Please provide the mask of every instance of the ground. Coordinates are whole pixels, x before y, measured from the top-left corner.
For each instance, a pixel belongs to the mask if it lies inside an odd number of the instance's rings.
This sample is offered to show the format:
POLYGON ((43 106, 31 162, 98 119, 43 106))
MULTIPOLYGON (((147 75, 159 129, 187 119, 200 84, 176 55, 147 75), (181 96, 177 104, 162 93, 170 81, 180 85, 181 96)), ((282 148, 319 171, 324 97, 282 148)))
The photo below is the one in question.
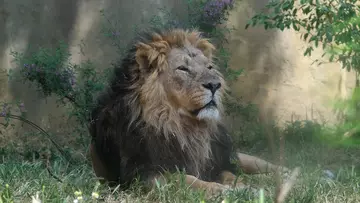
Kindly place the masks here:
MULTIPOLYGON (((16 154, 3 152, 0 162, 0 191, 3 202, 10 202, 7 198, 13 199, 13 202, 31 202, 32 197, 38 192, 39 198, 44 202, 94 202, 180 202, 250 202, 274 202, 275 183, 273 175, 240 175, 244 182, 258 189, 259 194, 255 195, 241 191, 234 191, 205 201, 202 193, 192 191, 184 186, 178 188, 171 184, 160 186, 146 194, 140 186, 135 184, 129 191, 121 192, 117 190, 111 192, 105 185, 99 185, 88 160, 70 164, 62 158, 51 158, 49 170, 63 182, 60 182, 50 174, 41 159, 25 159, 13 158, 16 154), (261 187, 265 193, 264 201, 259 196, 261 187)), ((340 147, 331 146, 308 137, 312 134, 309 130, 293 130, 287 132, 292 135, 286 139, 284 152, 285 164, 291 168, 299 166, 301 171, 298 181, 287 198, 285 202, 309 203, 334 202, 360 202, 360 177, 358 167, 360 163, 358 148, 340 147)), ((246 152, 267 159, 271 159, 269 151, 266 147, 265 140, 258 139, 257 144, 241 148, 246 152)))

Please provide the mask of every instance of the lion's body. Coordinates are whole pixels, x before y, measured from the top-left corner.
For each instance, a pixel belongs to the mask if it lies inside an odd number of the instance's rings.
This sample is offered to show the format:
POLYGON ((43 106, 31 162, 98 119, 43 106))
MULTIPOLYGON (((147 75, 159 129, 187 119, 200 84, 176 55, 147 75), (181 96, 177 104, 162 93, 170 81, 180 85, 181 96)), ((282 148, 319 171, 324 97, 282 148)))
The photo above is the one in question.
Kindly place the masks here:
MULTIPOLYGON (((98 114, 107 125, 99 126, 92 129, 96 145, 95 146, 96 151, 107 171, 105 179, 119 183, 126 186, 139 176, 142 181, 146 181, 148 177, 157 173, 166 171, 173 172, 178 169, 185 169, 186 173, 197 177, 206 181, 216 181, 219 179, 218 175, 224 170, 235 172, 234 167, 229 160, 232 153, 231 142, 224 129, 220 127, 217 135, 212 135, 211 148, 211 154, 199 171, 196 169, 196 158, 191 158, 181 147, 176 138, 165 139, 163 135, 154 133, 152 129, 143 129, 144 124, 139 123, 139 125, 128 130, 129 110, 125 105, 117 104, 117 115, 116 119, 105 112, 98 114), (146 137, 151 134, 155 137, 146 137), (108 128, 113 125, 113 128, 108 128), (102 135, 100 137, 95 135, 102 135)), ((203 160, 203 157, 198 158, 203 160)))
POLYGON ((176 57, 183 50, 179 49, 186 46, 186 50, 193 50, 194 67, 206 60, 211 61, 211 55, 212 45, 202 38, 195 32, 190 33, 182 30, 177 30, 157 35, 149 35, 138 40, 143 46, 133 46, 128 55, 115 70, 115 76, 108 91, 99 98, 98 106, 93 110, 90 131, 92 137, 93 157, 95 172, 107 180, 126 185, 138 177, 144 181, 149 177, 165 171, 173 172, 178 169, 185 169, 186 173, 208 181, 216 181, 221 172, 226 170, 234 173, 235 167, 231 162, 232 149, 231 140, 218 117, 221 112, 221 97, 220 93, 213 94, 212 99, 218 103, 216 111, 211 107, 196 110, 200 119, 184 112, 188 106, 195 106, 191 110, 195 110, 197 100, 203 101, 206 96, 204 82, 213 81, 223 84, 221 76, 216 70, 200 69, 195 70, 197 76, 177 83, 172 81, 184 79, 184 73, 167 72, 166 68, 178 62, 176 57), (173 95, 167 90, 167 86, 180 86, 179 92, 184 92, 182 84, 198 80, 202 89, 190 92, 197 88, 192 83, 183 97, 187 100, 194 98, 194 102, 187 104, 182 103, 182 97, 174 99, 178 93, 173 95), (145 52, 144 58, 149 61, 145 66, 158 66, 156 70, 152 72, 142 69, 142 57, 145 52), (153 49, 157 51, 155 60, 151 59, 153 49), (196 95, 190 98, 191 94, 196 95))
MULTIPOLYGON (((167 31, 150 32, 135 41, 126 58, 114 69, 114 77, 110 84, 110 88, 98 99, 98 105, 92 111, 92 117, 89 128, 92 139, 90 149, 93 166, 96 175, 111 183, 120 183, 122 187, 126 188, 137 178, 154 186, 154 180, 162 179, 160 174, 164 172, 174 172, 178 170, 185 170, 186 175, 185 182, 193 188, 203 189, 210 193, 223 191, 227 189, 226 185, 232 184, 236 178, 234 174, 238 164, 245 172, 254 173, 274 172, 278 167, 256 157, 233 152, 232 142, 221 120, 223 112, 222 105, 222 100, 225 93, 226 85, 220 73, 213 68, 212 57, 212 51, 216 48, 207 40, 202 38, 198 32, 176 29, 167 31)), ((242 182, 235 187, 244 187, 242 182)))

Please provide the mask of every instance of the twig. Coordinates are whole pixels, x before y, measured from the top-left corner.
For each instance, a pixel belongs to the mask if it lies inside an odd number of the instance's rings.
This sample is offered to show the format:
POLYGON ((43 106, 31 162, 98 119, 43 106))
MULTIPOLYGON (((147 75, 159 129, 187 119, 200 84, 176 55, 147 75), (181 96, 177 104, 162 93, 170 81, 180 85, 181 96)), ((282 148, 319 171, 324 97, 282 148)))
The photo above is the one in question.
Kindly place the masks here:
POLYGON ((295 183, 300 172, 300 168, 298 167, 296 167, 292 172, 290 177, 289 178, 280 188, 276 198, 276 203, 280 203, 284 202, 286 197, 295 183))
MULTIPOLYGON (((72 163, 72 160, 69 158, 68 160, 65 153, 62 149, 51 137, 48 133, 36 124, 20 116, 15 115, 11 114, 10 115, 6 115, 10 118, 14 119, 19 120, 31 126, 39 131, 48 138, 51 142, 61 154, 65 159, 71 163, 72 163)), ((0 117, 4 117, 5 116, 0 116, 0 117)))
MULTIPOLYGON (((43 134, 48 137, 49 140, 54 144, 57 149, 64 157, 65 158, 67 158, 64 152, 61 148, 50 136, 47 132, 40 127, 34 123, 20 116, 9 114, 11 115, 8 115, 9 118, 16 119, 21 121, 35 128, 41 132, 43 134)), ((49 159, 50 158, 46 157, 45 164, 47 170, 50 175, 51 176, 61 183, 63 183, 63 181, 51 172, 50 168, 50 164, 49 159)), ((3 126, 7 126, 5 124, 1 123, 3 126)), ((71 159, 67 161, 71 162, 71 159)), ((0 116, 0 117, 4 117, 2 116, 0 116)))
MULTIPOLYGON (((280 132, 279 139, 279 155, 278 166, 284 166, 284 165, 285 143, 284 137, 282 132, 280 132)), ((280 168, 277 168, 276 173, 276 186, 277 184, 276 194, 280 194, 280 193, 282 189, 282 185, 281 187, 282 182, 281 177, 281 173, 280 168)))
POLYGON ((55 179, 61 183, 63 183, 63 181, 58 177, 51 172, 50 168, 50 164, 49 157, 46 157, 45 163, 47 171, 48 171, 49 175, 53 177, 55 179))
POLYGON ((66 95, 63 97, 70 101, 73 105, 77 107, 81 107, 75 100, 75 98, 69 95, 66 95))

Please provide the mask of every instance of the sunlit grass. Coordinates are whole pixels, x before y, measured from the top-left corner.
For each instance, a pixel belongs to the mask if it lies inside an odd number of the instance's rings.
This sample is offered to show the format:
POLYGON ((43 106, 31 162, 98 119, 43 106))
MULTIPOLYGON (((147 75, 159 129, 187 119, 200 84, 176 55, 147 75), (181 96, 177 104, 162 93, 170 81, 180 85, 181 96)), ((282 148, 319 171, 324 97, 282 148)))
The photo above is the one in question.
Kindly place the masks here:
MULTIPOLYGON (((51 169, 52 173, 61 179, 62 183, 52 177, 44 166, 42 162, 18 162, 10 160, 6 160, 0 166, 0 184, 1 202, 67 202, 180 202, 243 202, 254 203, 273 202, 276 187, 273 175, 240 175, 244 182, 254 187, 259 189, 257 194, 251 194, 240 190, 230 191, 225 194, 213 198, 209 200, 205 199, 202 192, 191 191, 184 183, 177 187, 171 182, 166 185, 160 185, 146 194, 140 185, 135 185, 127 191, 111 190, 106 185, 100 185, 96 179, 90 165, 86 164, 82 164, 71 166, 61 161, 54 161, 51 165, 51 169)), ((340 166, 333 179, 325 177, 321 167, 302 167, 302 172, 296 184, 285 201, 287 202, 307 203, 312 202, 360 202, 360 177, 354 168, 350 166, 344 166, 340 166)))

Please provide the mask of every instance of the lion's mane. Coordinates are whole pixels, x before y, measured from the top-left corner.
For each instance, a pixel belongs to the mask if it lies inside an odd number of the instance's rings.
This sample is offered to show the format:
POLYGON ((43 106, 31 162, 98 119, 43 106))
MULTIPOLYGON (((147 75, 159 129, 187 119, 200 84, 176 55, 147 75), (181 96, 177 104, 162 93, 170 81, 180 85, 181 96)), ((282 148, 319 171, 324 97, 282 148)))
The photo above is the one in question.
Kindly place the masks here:
POLYGON ((90 123, 90 133, 97 154, 107 172, 105 179, 123 184, 130 183, 138 176, 143 180, 150 175, 166 170, 171 172, 177 169, 185 169, 187 174, 193 175, 206 180, 214 180, 223 168, 232 168, 229 158, 232 151, 231 141, 224 128, 220 122, 210 122, 204 123, 191 120, 182 120, 170 103, 162 86, 156 81, 162 67, 166 65, 166 53, 174 46, 183 46, 186 40, 202 51, 206 57, 211 58, 214 47, 208 40, 202 38, 199 32, 194 31, 190 32, 180 29, 163 31, 159 30, 143 33, 133 42, 126 56, 114 69, 114 76, 108 90, 99 98, 97 107, 92 112, 92 119, 90 123), (143 78, 143 70, 139 69, 138 62, 144 55, 149 60, 149 64, 155 66, 157 70, 147 78, 143 78), (155 47, 158 52, 150 52, 155 47))

